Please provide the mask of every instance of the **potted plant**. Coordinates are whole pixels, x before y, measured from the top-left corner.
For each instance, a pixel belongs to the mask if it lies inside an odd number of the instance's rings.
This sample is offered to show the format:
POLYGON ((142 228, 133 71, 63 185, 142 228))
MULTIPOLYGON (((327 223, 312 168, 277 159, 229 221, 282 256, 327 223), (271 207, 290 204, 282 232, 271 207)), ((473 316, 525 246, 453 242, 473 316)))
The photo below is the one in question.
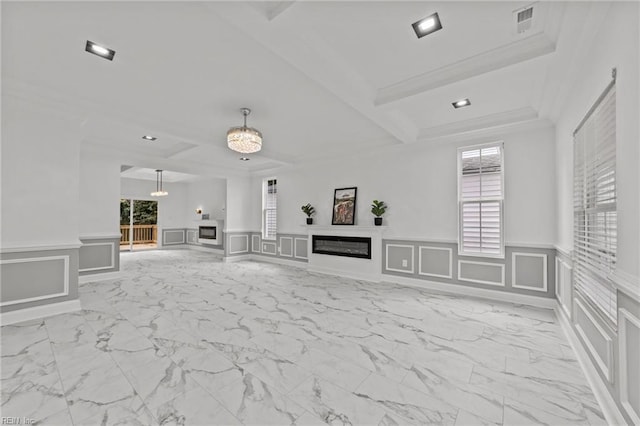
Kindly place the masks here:
POLYGON ((373 200, 371 207, 371 213, 375 216, 376 216, 374 219, 374 223, 377 227, 382 225, 382 216, 386 212, 387 206, 384 201, 373 200))
POLYGON ((301 209, 307 216, 306 223, 310 226, 313 222, 313 218, 311 217, 315 212, 315 211, 314 207, 309 204, 310 203, 307 204, 302 206, 301 209))

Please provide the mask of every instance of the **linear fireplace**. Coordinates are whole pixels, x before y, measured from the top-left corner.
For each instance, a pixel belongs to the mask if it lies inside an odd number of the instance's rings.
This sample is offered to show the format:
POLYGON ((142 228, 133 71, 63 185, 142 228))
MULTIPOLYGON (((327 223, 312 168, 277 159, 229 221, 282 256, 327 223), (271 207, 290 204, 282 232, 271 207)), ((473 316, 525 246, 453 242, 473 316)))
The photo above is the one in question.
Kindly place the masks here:
POLYGON ((217 226, 199 226, 198 242, 206 244, 217 244, 217 226))
POLYGON ((320 235, 312 235, 312 253, 359 258, 371 259, 371 238, 365 237, 352 237, 342 236, 320 235))

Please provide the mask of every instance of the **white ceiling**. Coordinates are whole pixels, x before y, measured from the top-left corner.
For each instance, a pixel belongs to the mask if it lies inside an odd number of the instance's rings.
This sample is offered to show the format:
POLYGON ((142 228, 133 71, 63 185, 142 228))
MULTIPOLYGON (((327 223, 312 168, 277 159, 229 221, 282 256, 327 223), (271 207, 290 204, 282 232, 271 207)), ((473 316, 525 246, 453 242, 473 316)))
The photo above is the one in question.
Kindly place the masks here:
POLYGON ((83 117, 83 148, 119 158, 124 163, 153 171, 156 167, 192 175, 220 176, 263 170, 312 159, 352 154, 394 144, 422 143, 483 129, 525 123, 546 123, 552 117, 558 89, 569 76, 567 70, 583 45, 580 38, 603 8, 589 3, 540 3, 535 7, 533 29, 521 36, 515 33, 512 12, 531 2, 274 1, 270 2, 2 2, 2 91, 59 105, 83 117), (226 148, 225 130, 243 121, 239 109, 246 106, 253 110, 247 122, 264 133, 264 149, 246 162, 238 161, 240 155, 226 148), (444 29, 418 40, 410 24, 434 12, 439 13, 444 29), (117 50, 113 63, 83 51, 87 39, 117 50), (454 110, 450 102, 469 97, 473 106, 454 110), (141 139, 146 133, 159 138, 154 143, 141 139))

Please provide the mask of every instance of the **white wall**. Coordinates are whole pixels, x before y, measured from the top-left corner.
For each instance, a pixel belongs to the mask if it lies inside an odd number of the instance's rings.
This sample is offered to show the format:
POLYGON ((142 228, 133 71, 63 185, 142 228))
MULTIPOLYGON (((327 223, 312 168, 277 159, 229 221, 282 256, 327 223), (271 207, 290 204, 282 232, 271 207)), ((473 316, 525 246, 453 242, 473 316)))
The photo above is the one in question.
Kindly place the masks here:
POLYGON ((187 185, 187 202, 185 206, 185 217, 187 217, 189 222, 184 226, 193 226, 193 221, 201 220, 201 215, 196 214, 196 209, 201 208, 203 214, 210 214, 210 219, 225 220, 226 212, 226 197, 227 185, 225 179, 208 179, 206 180, 192 182, 187 185))
POLYGON ((164 182, 163 187, 169 194, 163 197, 151 197, 150 192, 155 191, 156 181, 125 178, 121 178, 121 197, 145 200, 154 200, 158 201, 158 226, 160 229, 177 228, 181 228, 185 227, 189 219, 186 215, 186 210, 188 195, 187 185, 183 183, 172 183, 164 182))
POLYGON ((10 96, 2 96, 2 157, 1 162, 2 244, 4 248, 78 243, 78 219, 80 141, 79 122, 55 110, 44 109, 33 103, 28 103, 10 96))
POLYGON ((102 236, 106 235, 113 236, 119 234, 120 168, 119 162, 111 159, 106 159, 95 154, 85 152, 81 152, 80 159, 79 230, 81 236, 102 236))
POLYGON ((638 27, 639 15, 637 2, 613 2, 587 58, 580 68, 581 73, 572 77, 573 87, 556 125, 558 191, 557 195, 558 217, 557 245, 566 250, 572 249, 573 221, 573 131, 610 81, 612 68, 616 67, 618 72, 616 85, 617 141, 617 181, 618 235, 617 268, 637 277, 639 273, 640 207, 640 178, 638 173, 640 136, 639 125, 640 116, 639 101, 640 90, 638 81, 640 76, 638 47, 639 33, 638 27))
POLYGON ((229 232, 240 231, 247 231, 252 230, 252 224, 251 220, 252 214, 252 182, 249 177, 229 177, 227 180, 227 187, 226 194, 227 198, 226 207, 226 212, 225 231, 229 232))
MULTIPOLYGON (((320 162, 281 170, 275 174, 278 180, 278 233, 302 233, 306 217, 299 208, 309 202, 317 208, 314 224, 327 225, 331 224, 332 204, 335 188, 357 186, 356 225, 373 226, 373 215, 369 212, 372 199, 384 200, 389 206, 384 222, 388 227, 384 238, 409 238, 431 240, 457 241, 457 148, 471 143, 453 143, 431 146, 411 145, 393 148, 380 152, 325 162, 320 162)), ((555 210, 554 129, 548 128, 524 133, 507 135, 500 139, 505 143, 505 233, 507 243, 551 245, 555 240, 555 210)), ((253 179, 252 190, 253 210, 259 210, 259 195, 261 176, 253 179)), ((252 216, 251 222, 254 227, 256 220, 252 216)), ((486 140, 470 144, 496 141, 486 140)))

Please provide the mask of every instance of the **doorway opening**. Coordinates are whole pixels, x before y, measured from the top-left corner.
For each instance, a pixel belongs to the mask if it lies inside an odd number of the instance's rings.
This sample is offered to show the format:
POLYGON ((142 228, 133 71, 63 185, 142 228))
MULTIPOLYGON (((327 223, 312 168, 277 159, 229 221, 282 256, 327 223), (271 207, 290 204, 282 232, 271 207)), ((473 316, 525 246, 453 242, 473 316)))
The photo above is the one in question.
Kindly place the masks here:
POLYGON ((128 199, 120 199, 120 229, 121 233, 120 246, 120 251, 131 251, 145 249, 153 249, 158 247, 157 240, 157 214, 158 210, 157 201, 128 199))

